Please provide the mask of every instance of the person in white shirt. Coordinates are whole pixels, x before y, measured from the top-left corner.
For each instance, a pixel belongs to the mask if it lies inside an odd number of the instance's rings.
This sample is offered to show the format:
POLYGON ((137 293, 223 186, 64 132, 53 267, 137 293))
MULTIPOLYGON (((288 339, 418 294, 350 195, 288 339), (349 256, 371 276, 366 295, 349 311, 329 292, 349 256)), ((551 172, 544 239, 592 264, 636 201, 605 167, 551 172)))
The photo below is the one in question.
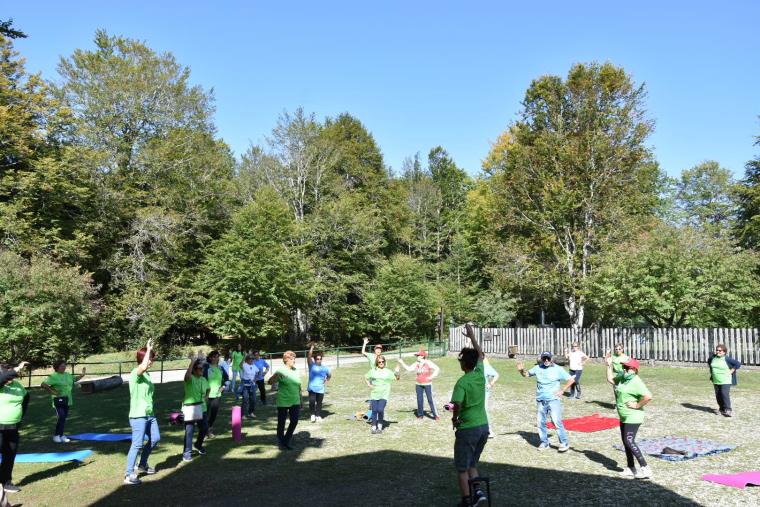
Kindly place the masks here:
POLYGON ((572 342, 572 349, 568 352, 566 351, 569 361, 569 374, 575 377, 575 382, 572 387, 570 394, 570 398, 581 399, 581 386, 580 381, 584 365, 589 358, 584 352, 580 350, 578 342, 572 342))
POLYGON ((256 387, 255 380, 259 370, 254 364, 254 355, 248 354, 241 365, 241 386, 243 403, 242 406, 242 412, 246 418, 254 418, 253 414, 255 406, 255 389, 256 387))

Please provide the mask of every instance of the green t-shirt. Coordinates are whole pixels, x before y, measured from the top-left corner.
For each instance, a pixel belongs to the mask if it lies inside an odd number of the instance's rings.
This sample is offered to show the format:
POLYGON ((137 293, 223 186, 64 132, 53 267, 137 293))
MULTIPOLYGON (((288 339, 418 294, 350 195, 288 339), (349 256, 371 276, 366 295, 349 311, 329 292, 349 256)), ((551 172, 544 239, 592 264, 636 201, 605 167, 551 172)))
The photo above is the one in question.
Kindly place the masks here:
POLYGON ((370 393, 370 399, 373 400, 389 399, 391 388, 391 383, 395 378, 395 373, 391 370, 387 368, 372 368, 364 377, 369 380, 373 387, 370 393))
POLYGON ((290 407, 296 405, 300 405, 301 401, 301 396, 302 380, 301 375, 297 369, 292 369, 286 366, 277 369, 275 373, 278 377, 277 407, 290 407))
POLYGON ((371 368, 375 368, 375 362, 377 355, 373 353, 368 352, 364 354, 368 361, 370 369, 371 368))
POLYGON ((206 392, 209 388, 209 382, 205 377, 198 375, 198 376, 192 374, 190 379, 184 382, 184 394, 183 405, 192 405, 200 403, 202 404, 202 408, 205 413, 206 407, 205 396, 206 392))
POLYGON ((72 391, 75 380, 73 375, 66 372, 62 373, 54 372, 45 379, 44 383, 51 387, 55 388, 59 393, 58 396, 51 394, 51 400, 57 397, 67 397, 69 406, 73 406, 73 400, 72 391))
POLYGON ((638 409, 628 408, 625 404, 630 401, 639 402, 643 397, 647 396, 652 397, 651 393, 638 375, 627 381, 626 382, 622 375, 615 377, 615 384, 616 404, 619 417, 622 423, 642 424, 645 418, 644 407, 638 409))
POLYGON ((613 353, 612 358, 612 364, 613 372, 615 376, 623 374, 623 368, 622 363, 627 362, 630 358, 624 353, 617 355, 613 353))
POLYGON ((27 392, 20 382, 13 380, 0 388, 0 424, 5 425, 17 424, 21 421, 23 410, 22 404, 27 392))
POLYGON ((451 401, 460 406, 459 416, 462 421, 458 428, 463 429, 472 428, 487 425, 488 421, 485 408, 485 383, 484 364, 480 359, 475 368, 458 379, 455 385, 452 396, 451 401))
POLYGON ((721 385, 732 384, 732 376, 730 372, 730 368, 727 363, 724 357, 715 356, 710 363, 712 374, 712 380, 715 385, 721 385))
POLYGON ((154 385, 149 374, 145 372, 141 375, 137 375, 137 367, 131 371, 129 383, 130 399, 130 405, 129 418, 146 417, 154 415, 153 402, 154 385))
POLYGON ((209 365, 208 372, 208 385, 210 390, 209 394, 209 398, 217 398, 221 396, 221 390, 222 386, 223 376, 221 369, 217 366, 213 365, 209 365))
POLYGON ((242 368, 242 363, 245 355, 241 352, 233 351, 231 355, 232 360, 232 364, 231 366, 233 371, 240 371, 242 368))

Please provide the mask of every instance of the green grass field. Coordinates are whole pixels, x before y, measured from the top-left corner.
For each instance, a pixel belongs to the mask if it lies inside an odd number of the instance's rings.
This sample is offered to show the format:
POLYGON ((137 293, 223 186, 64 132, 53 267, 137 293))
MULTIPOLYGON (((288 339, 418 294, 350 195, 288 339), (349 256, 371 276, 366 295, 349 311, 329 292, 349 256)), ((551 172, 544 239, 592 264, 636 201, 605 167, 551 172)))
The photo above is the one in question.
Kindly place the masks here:
MULTIPOLYGON (((412 412, 416 404, 413 374, 406 374, 394 385, 385 418, 392 422, 383 435, 371 435, 369 425, 346 418, 363 407, 368 390, 362 380, 365 364, 337 368, 325 399, 326 419, 320 424, 309 423, 306 402, 291 451, 279 452, 275 440, 276 415, 273 406, 257 406, 257 420, 245 422, 243 443, 233 443, 229 433, 231 397, 226 398, 217 423, 217 438, 207 442, 208 454, 187 463, 181 462, 182 428, 167 424, 169 410, 180 407, 181 383, 157 385, 155 400, 163 437, 150 462, 159 472, 136 487, 121 484, 129 443, 75 442, 55 445, 50 438, 56 420, 47 396, 35 388, 22 431, 20 452, 46 452, 92 448, 95 454, 83 464, 16 464, 13 481, 24 490, 11 496, 12 501, 27 506, 96 505, 240 505, 295 506, 454 505, 458 499, 453 462, 454 435, 446 411, 438 424, 429 418, 418 424, 412 412)), ((642 376, 654 395, 638 439, 670 435, 709 438, 740 446, 732 452, 679 463, 649 459, 655 475, 652 481, 623 480, 616 476, 625 454, 611 447, 620 441, 617 430, 570 434, 570 452, 536 451, 534 380, 518 377, 513 360, 493 360, 502 377, 495 389, 492 417, 497 436, 489 441, 481 459, 480 473, 490 477, 493 505, 760 505, 760 488, 732 489, 699 480, 702 473, 728 473, 758 469, 759 436, 754 427, 760 411, 757 403, 760 372, 741 370, 738 385, 731 392, 736 417, 729 419, 707 412, 716 405, 706 369, 643 367, 642 376)), ((124 387, 103 393, 77 396, 65 432, 128 432, 128 389, 124 387)), ((583 377, 584 400, 564 400, 565 418, 596 413, 613 415, 611 388, 603 381, 604 369, 599 365, 588 365, 583 377)), ((455 358, 436 359, 443 371, 433 386, 440 411, 460 373, 455 358)))

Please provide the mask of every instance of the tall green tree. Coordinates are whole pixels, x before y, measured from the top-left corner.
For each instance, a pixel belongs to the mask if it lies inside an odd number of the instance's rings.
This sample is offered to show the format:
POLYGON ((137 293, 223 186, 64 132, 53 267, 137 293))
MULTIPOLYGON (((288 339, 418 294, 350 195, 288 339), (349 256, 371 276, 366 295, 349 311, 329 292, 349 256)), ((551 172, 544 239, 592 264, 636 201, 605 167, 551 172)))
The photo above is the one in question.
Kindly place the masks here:
MULTIPOLYGON (((654 211, 657 199, 658 170, 645 143, 653 125, 645 116, 644 85, 636 85, 624 70, 609 63, 601 64, 574 64, 565 80, 557 76, 545 76, 533 81, 526 93, 520 118, 492 148, 484 165, 493 186, 493 195, 496 200, 494 222, 503 241, 511 250, 507 263, 523 265, 517 272, 522 280, 536 280, 540 282, 539 290, 549 289, 562 300, 570 325, 577 330, 583 326, 586 313, 586 285, 594 265, 594 256, 630 233, 654 211)), ((504 266, 505 271, 515 271, 511 266, 504 266)))
POLYGON ((733 193, 734 182, 730 170, 721 167, 716 161, 706 161, 691 168, 683 171, 677 184, 676 202, 684 225, 705 229, 716 235, 728 235, 733 227, 736 214, 736 205, 733 193))
MULTIPOLYGON (((737 235, 744 246, 749 248, 760 249, 760 157, 757 157, 746 164, 744 177, 739 183, 736 188, 738 204, 737 228, 737 235)), ((755 145, 760 145, 760 136, 757 136, 755 145)))

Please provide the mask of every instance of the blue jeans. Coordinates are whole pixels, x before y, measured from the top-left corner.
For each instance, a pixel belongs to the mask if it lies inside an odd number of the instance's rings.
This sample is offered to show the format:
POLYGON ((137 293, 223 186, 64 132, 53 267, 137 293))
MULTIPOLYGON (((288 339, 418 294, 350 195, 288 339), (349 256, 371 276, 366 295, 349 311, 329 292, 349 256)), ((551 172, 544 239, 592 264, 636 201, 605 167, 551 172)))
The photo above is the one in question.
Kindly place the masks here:
MULTIPOLYGON (((256 386, 251 380, 242 380, 241 383, 240 390, 242 394, 243 403, 242 404, 242 415, 248 415, 253 414, 255 407, 256 394, 255 390, 256 386)), ((236 397, 237 399, 237 392, 236 397)))
POLYGON ((558 430, 560 443, 565 445, 568 443, 567 434, 562 421, 562 405, 559 399, 551 400, 537 400, 537 419, 539 435, 542 444, 548 444, 548 437, 546 425, 547 419, 547 413, 549 413, 552 422, 558 430))
POLYGON ((370 400, 371 419, 371 423, 373 427, 384 428, 384 412, 387 404, 387 400, 383 399, 377 400, 370 400))
POLYGON ((424 417, 424 407, 423 392, 427 397, 427 399, 430 406, 433 417, 438 417, 438 415, 434 402, 432 394, 432 385, 421 385, 417 384, 416 386, 417 406, 417 417, 424 417))
POLYGON ((145 417, 129 418, 130 425, 132 429, 132 441, 127 458, 127 466, 125 475, 133 474, 138 452, 142 451, 140 462, 140 466, 144 467, 148 467, 148 459, 152 450, 155 448, 160 439, 158 424, 156 418, 152 416, 145 417), (146 435, 148 438, 147 442, 144 442, 146 435))
MULTIPOLYGON (((232 373, 232 378, 230 382, 231 391, 235 394, 235 400, 239 399, 239 394, 236 388, 236 382, 237 378, 241 375, 241 371, 239 370, 234 370, 233 368, 232 373)), ((242 381, 242 376, 241 378, 241 383, 242 381)))

